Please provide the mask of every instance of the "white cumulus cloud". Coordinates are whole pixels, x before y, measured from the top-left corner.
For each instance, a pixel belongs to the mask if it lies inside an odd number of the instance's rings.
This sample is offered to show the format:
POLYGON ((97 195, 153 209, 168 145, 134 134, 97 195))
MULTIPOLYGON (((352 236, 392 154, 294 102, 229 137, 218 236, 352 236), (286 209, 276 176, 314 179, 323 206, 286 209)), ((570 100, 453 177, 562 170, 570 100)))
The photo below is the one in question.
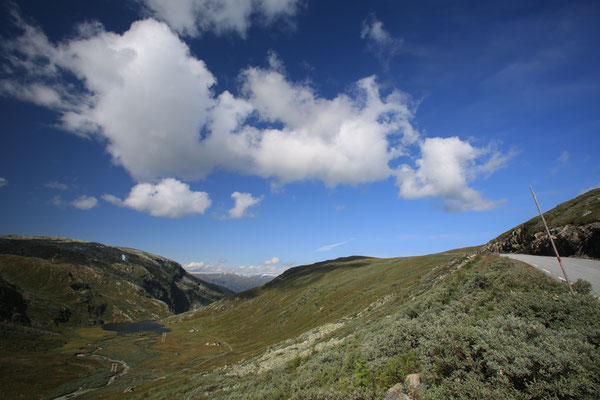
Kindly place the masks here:
POLYGON ((71 202, 72 206, 81 210, 88 210, 93 208, 97 206, 98 202, 98 201, 95 197, 83 195, 76 199, 71 202))
POLYGON ((278 267, 271 265, 260 265, 238 266, 231 266, 219 265, 202 262, 191 262, 183 265, 184 269, 192 273, 196 273, 200 274, 205 273, 225 273, 242 275, 246 276, 259 275, 265 275, 276 276, 282 273, 291 266, 287 265, 282 267, 278 267))
MULTIPOLYGON (((292 82, 286 77, 283 65, 274 53, 269 54, 270 68, 249 67, 240 74, 241 91, 236 95, 227 91, 217 92, 215 78, 202 60, 191 55, 188 47, 166 24, 150 19, 136 22, 123 34, 108 32, 98 23, 87 23, 80 27, 78 36, 56 44, 52 43, 39 28, 26 24, 15 14, 15 24, 22 29, 22 36, 3 42, 6 55, 3 65, 5 77, 0 83, 0 93, 45 106, 58 112, 63 128, 80 135, 99 137, 116 165, 122 165, 139 184, 125 201, 108 196, 105 200, 162 216, 188 215, 183 211, 157 200, 162 198, 156 188, 171 185, 179 179, 193 181, 204 178, 216 168, 270 179, 275 186, 303 180, 318 180, 331 187, 341 184, 355 185, 380 181, 395 175, 402 197, 409 198, 432 196, 441 198, 448 210, 481 210, 494 205, 469 185, 477 175, 489 174, 506 164, 508 157, 500 153, 474 147, 458 138, 430 138, 423 140, 411 124, 415 109, 409 96, 398 90, 381 90, 374 75, 359 80, 346 91, 331 98, 322 97, 309 84, 292 82), (416 166, 409 166, 402 158, 417 157, 416 166), (83 89, 78 91, 68 81, 77 80, 83 89), (161 180, 159 185, 147 184, 161 180)), ((228 217, 239 218, 260 199, 239 192, 228 217)), ((368 38, 385 42, 384 26, 372 20, 363 34, 368 38)), ((298 2, 264 1, 259 6, 277 15, 298 2)), ((211 204, 207 194, 204 198, 192 213, 201 212, 211 204)), ((184 4, 210 4, 205 2, 188 1, 184 4)))
POLYGON ((316 249, 317 252, 324 252, 332 250, 332 249, 343 245, 347 243, 348 243, 348 241, 344 241, 342 242, 336 243, 322 246, 316 249))
POLYGON ((257 204, 262 201, 262 197, 257 198, 253 197, 251 193, 242 193, 235 191, 231 196, 235 201, 234 207, 229 210, 229 218, 241 218, 249 215, 247 211, 251 207, 257 204))
POLYGON ((495 207, 495 203, 482 197, 478 192, 468 186, 469 179, 473 178, 472 172, 477 170, 477 161, 482 156, 483 150, 472 146, 469 142, 463 141, 456 137, 448 138, 428 138, 420 143, 421 151, 421 158, 416 161, 416 170, 406 164, 402 165, 397 172, 398 184, 401 196, 408 199, 427 197, 434 197, 441 198, 445 209, 449 211, 484 210, 495 207))
POLYGON ((171 218, 180 218, 194 214, 203 214, 207 208, 212 204, 209 195, 204 192, 197 192, 191 191, 189 185, 172 178, 166 178, 157 184, 145 183, 139 183, 132 188, 127 198, 122 200, 115 196, 108 194, 101 196, 104 200, 116 205, 130 208, 139 211, 148 213, 153 216, 171 218))
POLYGON ((375 77, 365 78, 357 82, 352 95, 341 94, 332 99, 320 98, 309 86, 290 83, 279 71, 250 68, 244 72, 244 94, 265 122, 283 123, 283 128, 265 129, 261 132, 247 130, 249 138, 253 144, 249 149, 251 169, 260 176, 274 178, 283 183, 306 179, 320 179, 328 185, 366 183, 384 179, 391 174, 389 162, 403 152, 402 147, 413 142, 418 135, 409 122, 413 115, 407 96, 398 91, 394 91, 385 97, 381 96, 375 77))
POLYGON ((192 36, 198 36, 205 32, 212 32, 218 35, 234 32, 243 37, 253 22, 258 22, 268 24, 279 18, 289 19, 295 15, 301 2, 301 0, 159 0, 140 0, 151 14, 168 23, 172 29, 183 35, 192 36))

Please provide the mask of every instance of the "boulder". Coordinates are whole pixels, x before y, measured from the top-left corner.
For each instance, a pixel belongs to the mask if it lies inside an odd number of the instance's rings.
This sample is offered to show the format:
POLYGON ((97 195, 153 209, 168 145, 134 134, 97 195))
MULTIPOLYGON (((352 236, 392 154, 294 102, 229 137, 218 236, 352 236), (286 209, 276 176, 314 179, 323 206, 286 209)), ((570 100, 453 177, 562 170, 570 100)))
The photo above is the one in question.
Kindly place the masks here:
POLYGON ((385 400, 411 400, 411 397, 406 394, 404 386, 400 383, 399 383, 394 386, 388 390, 385 400))
POLYGON ((406 376, 405 382, 410 392, 414 392, 418 389, 421 384, 421 380, 419 375, 417 374, 410 374, 406 376))

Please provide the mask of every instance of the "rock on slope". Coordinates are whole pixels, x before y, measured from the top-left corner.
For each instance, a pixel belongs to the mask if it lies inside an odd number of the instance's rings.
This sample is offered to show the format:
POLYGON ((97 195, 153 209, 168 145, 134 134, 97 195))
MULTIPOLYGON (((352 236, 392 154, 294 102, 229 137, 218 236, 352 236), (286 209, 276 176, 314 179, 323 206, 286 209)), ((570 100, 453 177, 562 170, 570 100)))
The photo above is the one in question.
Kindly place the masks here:
POLYGON ((50 327, 63 324, 74 325, 90 325, 107 322, 125 322, 161 318, 176 313, 184 312, 210 303, 233 293, 229 289, 205 282, 189 274, 177 263, 168 259, 137 250, 63 238, 11 236, 0 236, 0 319, 25 324, 50 327))
MULTIPOLYGON (((600 258, 600 189, 594 189, 576 198, 560 204, 553 209, 544 213, 545 217, 560 255, 565 257, 570 256, 596 258, 600 258)), ((505 253, 513 253, 554 256, 553 249, 540 217, 538 216, 502 234, 485 245, 484 249, 490 251, 497 251, 505 253)))

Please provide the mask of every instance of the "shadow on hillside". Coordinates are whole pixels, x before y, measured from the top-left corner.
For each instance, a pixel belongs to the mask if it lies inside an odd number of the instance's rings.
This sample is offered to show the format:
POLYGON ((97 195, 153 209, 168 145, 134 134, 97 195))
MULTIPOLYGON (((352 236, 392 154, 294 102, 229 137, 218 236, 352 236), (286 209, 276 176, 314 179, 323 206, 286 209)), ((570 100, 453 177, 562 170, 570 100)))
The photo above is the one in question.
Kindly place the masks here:
POLYGON ((333 271, 339 269, 356 269, 366 267, 372 265, 371 261, 377 258, 360 256, 349 256, 325 261, 309 265, 300 266, 288 269, 285 272, 269 282, 259 287, 237 294, 238 298, 246 300, 256 297, 266 290, 272 290, 287 291, 309 286, 321 280, 324 276, 333 271), (365 261, 359 262, 361 260, 365 261))

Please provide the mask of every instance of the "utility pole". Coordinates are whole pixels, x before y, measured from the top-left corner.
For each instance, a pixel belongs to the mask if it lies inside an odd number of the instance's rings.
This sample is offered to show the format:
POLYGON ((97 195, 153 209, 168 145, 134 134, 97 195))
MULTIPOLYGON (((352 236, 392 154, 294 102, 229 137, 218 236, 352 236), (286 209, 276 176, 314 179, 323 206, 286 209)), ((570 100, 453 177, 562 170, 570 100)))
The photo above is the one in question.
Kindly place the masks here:
POLYGON ((565 279, 572 294, 574 294, 574 292, 565 270, 558 252, 543 214, 539 205, 537 198, 531 185, 530 184, 530 189, 536 204, 538 210, 546 230, 557 258, 558 262, 563 273, 565 279))

